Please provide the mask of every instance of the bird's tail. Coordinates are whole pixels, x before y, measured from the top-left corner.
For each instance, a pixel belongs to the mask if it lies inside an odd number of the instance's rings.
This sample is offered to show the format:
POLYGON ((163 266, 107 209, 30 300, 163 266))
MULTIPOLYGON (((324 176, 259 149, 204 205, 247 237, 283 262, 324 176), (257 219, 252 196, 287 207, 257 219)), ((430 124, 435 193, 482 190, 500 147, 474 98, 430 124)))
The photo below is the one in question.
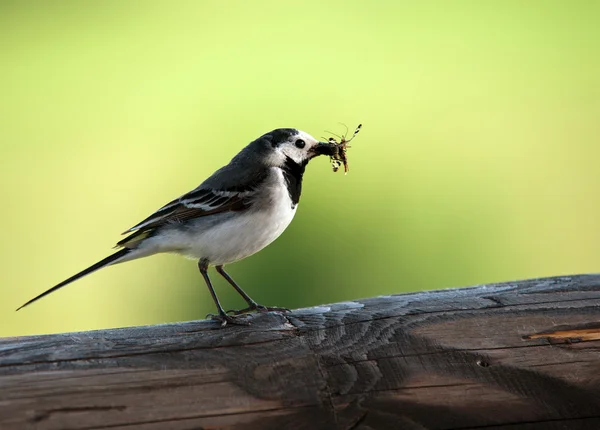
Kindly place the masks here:
POLYGON ((123 248, 93 265, 67 279, 30 300, 18 308, 17 311, 44 297, 73 282, 79 279, 104 267, 120 262, 126 256, 134 250, 129 248, 123 248))

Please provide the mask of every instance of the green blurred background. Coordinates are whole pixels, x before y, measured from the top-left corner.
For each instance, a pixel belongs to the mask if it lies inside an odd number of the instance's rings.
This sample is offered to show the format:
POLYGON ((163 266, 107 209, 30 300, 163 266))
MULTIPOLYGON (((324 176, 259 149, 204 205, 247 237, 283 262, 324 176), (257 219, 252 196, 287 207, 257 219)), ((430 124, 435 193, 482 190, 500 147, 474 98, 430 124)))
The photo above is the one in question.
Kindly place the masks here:
MULTIPOLYGON (((193 188, 253 139, 276 127, 297 127, 319 137, 364 123, 350 153, 351 172, 333 174, 325 157, 310 164, 297 217, 282 237, 261 253, 229 267, 231 274, 258 302, 292 308, 392 293, 564 274, 595 272, 599 270, 600 168, 600 1, 518 1, 495 2, 465 1, 269 1, 167 1, 0 2, 0 124, 3 245, 1 249, 0 336, 83 330, 204 318, 214 307, 194 262, 164 254, 102 270, 15 314, 14 309, 35 295, 109 254, 122 232, 176 196, 193 188)), ((228 309, 244 305, 228 285, 212 271, 217 290, 228 309)))

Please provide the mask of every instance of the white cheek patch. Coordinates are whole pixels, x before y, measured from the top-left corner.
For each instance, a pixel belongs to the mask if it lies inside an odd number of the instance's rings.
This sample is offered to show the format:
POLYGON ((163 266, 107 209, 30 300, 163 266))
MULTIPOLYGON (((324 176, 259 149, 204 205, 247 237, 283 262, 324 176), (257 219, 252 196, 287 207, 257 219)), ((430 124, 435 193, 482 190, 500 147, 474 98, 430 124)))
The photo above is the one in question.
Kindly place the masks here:
POLYGON ((298 134, 293 136, 290 141, 282 143, 272 149, 274 150, 268 155, 267 164, 273 166, 282 166, 288 157, 298 164, 302 164, 309 159, 309 149, 318 144, 318 141, 313 137, 307 133, 298 130, 298 134), (305 140, 305 146, 301 148, 296 147, 295 142, 299 139, 305 140))
POLYGON ((281 150, 280 146, 279 148, 274 148, 274 149, 268 156, 267 164, 273 166, 278 166, 282 165, 285 161, 286 156, 285 155, 281 150))
POLYGON ((295 161, 296 163, 301 164, 309 159, 309 150, 313 147, 318 144, 318 140, 313 137, 309 134, 305 132, 299 130, 297 135, 295 135, 290 143, 285 143, 281 148, 287 157, 288 157, 295 161), (300 139, 305 142, 305 146, 303 148, 299 148, 295 146, 295 142, 300 139))
POLYGON ((306 147, 301 149, 296 147, 293 143, 289 144, 284 144, 281 149, 283 154, 291 159, 297 163, 300 164, 308 158, 307 150, 306 147))

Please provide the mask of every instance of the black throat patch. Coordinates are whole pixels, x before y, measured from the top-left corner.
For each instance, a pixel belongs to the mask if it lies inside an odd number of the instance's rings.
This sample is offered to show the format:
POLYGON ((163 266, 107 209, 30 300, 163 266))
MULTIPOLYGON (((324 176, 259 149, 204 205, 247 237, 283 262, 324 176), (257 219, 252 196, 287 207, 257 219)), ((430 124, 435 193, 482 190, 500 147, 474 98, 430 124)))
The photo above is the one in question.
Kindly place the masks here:
POLYGON ((298 204, 300 198, 302 186, 302 179, 308 159, 304 164, 299 164, 289 157, 286 157, 286 161, 283 167, 281 167, 289 195, 292 202, 292 209, 298 204))

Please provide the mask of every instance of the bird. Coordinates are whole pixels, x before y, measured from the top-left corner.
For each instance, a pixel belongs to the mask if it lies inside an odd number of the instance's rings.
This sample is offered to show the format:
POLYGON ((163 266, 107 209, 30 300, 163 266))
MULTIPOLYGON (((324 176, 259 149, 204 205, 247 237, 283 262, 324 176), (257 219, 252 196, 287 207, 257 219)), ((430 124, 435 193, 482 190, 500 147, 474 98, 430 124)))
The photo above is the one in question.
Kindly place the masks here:
POLYGON ((301 194, 303 175, 309 161, 321 155, 334 156, 335 144, 319 141, 307 133, 293 128, 279 128, 266 133, 246 146, 226 165, 216 171, 196 188, 171 201, 146 218, 123 233, 129 235, 115 245, 118 251, 38 295, 19 307, 17 311, 83 277, 105 267, 161 253, 173 253, 197 260, 198 268, 206 284, 217 309, 217 314, 209 315, 224 326, 228 323, 241 324, 235 316, 251 312, 288 311, 284 308, 271 308, 258 304, 242 289, 224 269, 224 265, 236 262, 257 253, 278 238, 290 224, 297 210, 301 194), (216 294, 208 274, 211 266, 242 296, 248 305, 246 309, 225 312, 216 294))

